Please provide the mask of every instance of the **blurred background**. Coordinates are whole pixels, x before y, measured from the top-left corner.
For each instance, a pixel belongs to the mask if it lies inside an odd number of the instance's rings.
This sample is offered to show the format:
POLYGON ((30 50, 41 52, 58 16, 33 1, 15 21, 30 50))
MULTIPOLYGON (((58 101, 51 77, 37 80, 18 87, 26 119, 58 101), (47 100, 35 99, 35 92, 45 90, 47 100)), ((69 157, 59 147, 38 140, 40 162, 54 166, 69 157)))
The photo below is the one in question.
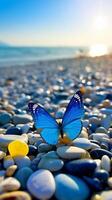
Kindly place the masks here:
POLYGON ((112 0, 93 0, 95 1, 87 0, 32 0, 0 0, 0 66, 11 66, 17 64, 26 64, 31 63, 42 60, 69 58, 73 58, 79 56, 84 56, 93 57, 106 55, 111 54, 112 36, 112 28, 111 24, 112 16, 112 0))

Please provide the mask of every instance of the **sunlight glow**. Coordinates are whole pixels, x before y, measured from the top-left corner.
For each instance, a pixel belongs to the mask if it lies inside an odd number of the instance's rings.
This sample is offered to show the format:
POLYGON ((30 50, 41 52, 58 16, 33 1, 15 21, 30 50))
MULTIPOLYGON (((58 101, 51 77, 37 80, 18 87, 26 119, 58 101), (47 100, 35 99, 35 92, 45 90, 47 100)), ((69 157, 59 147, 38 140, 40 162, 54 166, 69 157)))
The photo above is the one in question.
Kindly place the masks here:
POLYGON ((102 44, 98 44, 94 45, 90 47, 89 56, 94 57, 98 56, 102 56, 108 54, 108 50, 107 46, 106 46, 102 44))
POLYGON ((94 27, 98 30, 103 30, 107 28, 108 24, 108 18, 106 16, 100 15, 99 16, 98 15, 94 21, 94 27))

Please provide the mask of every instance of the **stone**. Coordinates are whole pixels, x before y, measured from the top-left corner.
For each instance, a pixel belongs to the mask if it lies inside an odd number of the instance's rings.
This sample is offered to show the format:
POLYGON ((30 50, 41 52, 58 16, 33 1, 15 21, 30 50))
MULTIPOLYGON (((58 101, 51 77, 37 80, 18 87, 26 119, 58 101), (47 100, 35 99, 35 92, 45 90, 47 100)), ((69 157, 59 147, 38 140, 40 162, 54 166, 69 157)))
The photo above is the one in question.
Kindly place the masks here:
POLYGON ((70 175, 63 174, 59 174, 55 176, 56 187, 55 196, 58 200, 66 200, 71 199, 69 200, 74 200, 75 196, 77 199, 78 200, 84 200, 88 199, 89 195, 90 195, 90 191, 89 188, 85 182, 81 179, 77 177, 70 175))
POLYGON ((12 177, 8 177, 10 178, 5 178, 0 184, 0 194, 7 192, 9 192, 17 190, 20 188, 20 184, 19 181, 12 177))
POLYGON ((20 124, 26 124, 32 121, 32 117, 30 115, 26 114, 25 115, 23 114, 17 114, 19 115, 14 115, 12 121, 13 119, 13 122, 15 125, 20 124))
POLYGON ((86 150, 76 147, 72 146, 68 147, 70 146, 61 146, 63 147, 58 147, 57 149, 57 153, 59 156, 59 157, 70 160, 71 159, 85 158, 87 154, 86 150))
POLYGON ((47 152, 51 150, 52 150, 53 146, 45 143, 41 143, 38 147, 38 152, 40 153, 47 152))
POLYGON ((86 138, 75 138, 77 139, 73 140, 72 145, 83 149, 88 150, 92 148, 92 143, 86 138))
POLYGON ((10 123, 12 117, 11 114, 10 114, 6 112, 5 112, 1 114, 0 115, 0 125, 4 125, 5 124, 10 123))
POLYGON ((16 127, 11 127, 7 129, 6 134, 7 135, 21 135, 22 133, 20 129, 16 127))
POLYGON ((27 143, 28 139, 28 136, 25 134, 24 134, 20 136, 16 135, 0 135, 0 147, 7 147, 9 143, 15 140, 19 140, 23 141, 27 143))
POLYGON ((9 155, 5 157, 3 163, 4 168, 6 169, 11 166, 14 165, 14 161, 12 157, 9 155))
POLYGON ((40 199, 50 199, 53 195, 55 191, 55 182, 53 176, 50 171, 42 169, 38 170, 32 174, 29 178, 27 182, 27 188, 28 190, 35 198, 40 199))
POLYGON ((66 164, 65 165, 66 170, 70 173, 78 176, 91 176, 94 172, 97 166, 96 162, 94 160, 90 159, 83 159, 79 160, 75 160, 71 161, 66 164))
POLYGON ((0 151, 0 160, 2 160, 6 155, 6 153, 2 151, 0 151))
POLYGON ((102 183, 107 183, 107 181, 109 177, 109 173, 106 171, 102 169, 98 169, 100 170, 96 170, 93 175, 94 178, 98 178, 102 183))
POLYGON ((90 154, 93 159, 101 159, 102 157, 102 156, 106 155, 110 158, 112 158, 112 153, 107 150, 101 149, 95 149, 91 151, 90 154))
POLYGON ((33 145, 29 145, 29 150, 28 155, 32 155, 36 156, 38 152, 38 151, 37 147, 33 145))
POLYGON ((31 200, 31 199, 30 195, 26 192, 20 191, 17 191, 13 192, 8 192, 0 195, 0 200, 13 200, 11 199, 18 200, 31 200))
POLYGON ((110 159, 107 155, 103 155, 105 156, 102 156, 101 163, 101 168, 107 171, 108 172, 112 171, 111 170, 111 164, 110 159))
POLYGON ((31 161, 28 156, 17 156, 13 158, 15 159, 14 160, 16 164, 18 167, 18 168, 29 167, 30 167, 31 163, 31 161))
POLYGON ((59 159, 52 158, 45 156, 47 157, 43 156, 43 159, 42 157, 38 165, 39 170, 40 169, 46 169, 53 172, 56 171, 58 171, 63 168, 64 164, 63 160, 59 159))
POLYGON ((13 142, 9 143, 8 148, 9 152, 12 157, 19 156, 26 156, 28 154, 29 150, 29 149, 28 145, 24 142, 19 140, 14 140, 16 141, 11 141, 13 142))
POLYGON ((12 165, 8 167, 6 171, 6 176, 10 177, 13 176, 17 169, 17 165, 12 165))
POLYGON ((21 186, 22 189, 26 189, 26 186, 28 178, 30 177, 33 172, 33 170, 28 167, 22 167, 24 168, 20 168, 17 172, 16 171, 15 178, 20 182, 21 186))

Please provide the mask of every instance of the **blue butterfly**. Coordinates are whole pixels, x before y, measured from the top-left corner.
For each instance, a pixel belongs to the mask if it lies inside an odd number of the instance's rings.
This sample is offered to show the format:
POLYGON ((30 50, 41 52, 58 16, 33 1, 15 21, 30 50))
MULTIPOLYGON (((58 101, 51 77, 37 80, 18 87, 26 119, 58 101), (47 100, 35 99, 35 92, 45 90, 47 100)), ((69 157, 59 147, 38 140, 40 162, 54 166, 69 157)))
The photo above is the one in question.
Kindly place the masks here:
POLYGON ((64 134, 71 140, 75 139, 80 133, 82 129, 82 125, 81 118, 83 117, 84 113, 84 108, 82 100, 82 96, 80 91, 77 91, 70 101, 67 107, 65 112, 61 123, 58 123, 42 106, 34 104, 35 103, 30 102, 28 105, 30 111, 32 115, 36 129, 41 129, 41 133, 40 134, 43 139, 49 144, 55 145, 58 143, 59 135, 61 134, 62 139, 64 134))

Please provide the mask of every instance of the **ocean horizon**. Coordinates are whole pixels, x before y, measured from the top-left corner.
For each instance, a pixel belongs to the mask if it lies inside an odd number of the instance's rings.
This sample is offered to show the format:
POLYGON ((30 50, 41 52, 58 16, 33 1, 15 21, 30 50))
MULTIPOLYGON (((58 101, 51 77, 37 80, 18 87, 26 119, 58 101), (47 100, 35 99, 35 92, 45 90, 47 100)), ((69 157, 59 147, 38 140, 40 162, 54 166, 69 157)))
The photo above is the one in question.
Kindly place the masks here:
POLYGON ((5 66, 10 66, 18 64, 28 64, 33 63, 37 61, 50 60, 55 59, 72 58, 76 57, 80 55, 85 54, 88 52, 88 47, 40 47, 30 47, 8 46, 2 46, 4 47, 0 47, 0 67, 5 66))

